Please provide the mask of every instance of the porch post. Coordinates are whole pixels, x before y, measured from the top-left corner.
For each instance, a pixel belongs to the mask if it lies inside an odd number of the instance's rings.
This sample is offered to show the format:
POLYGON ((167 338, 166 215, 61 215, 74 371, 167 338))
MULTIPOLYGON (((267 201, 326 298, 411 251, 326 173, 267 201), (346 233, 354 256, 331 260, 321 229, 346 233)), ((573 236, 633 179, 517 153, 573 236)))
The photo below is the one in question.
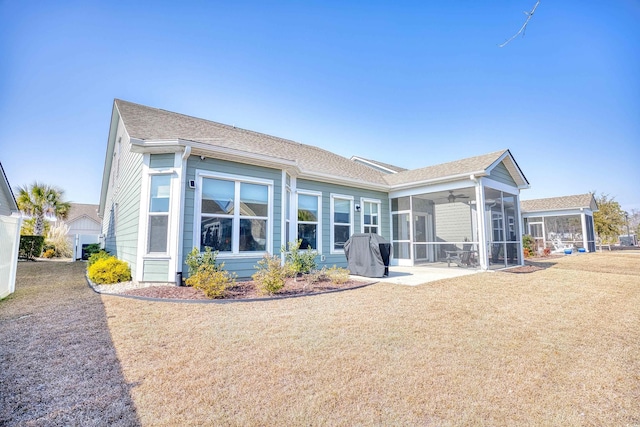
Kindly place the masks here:
POLYGON ((480 268, 483 270, 488 270, 488 256, 486 240, 486 226, 485 203, 485 193, 482 178, 475 178, 475 176, 471 175, 471 179, 475 182, 477 214, 478 232, 478 238, 479 242, 478 247, 478 253, 480 268))
POLYGON ((587 252, 588 250, 588 240, 586 222, 586 216, 584 212, 583 208, 581 208, 581 215, 580 213, 582 230, 583 242, 583 247, 587 252))
POLYGON ((523 250, 522 235, 527 234, 523 228, 523 220, 520 207, 520 200, 519 193, 515 195, 515 197, 517 210, 517 214, 518 228, 520 232, 519 240, 519 265, 524 265, 524 252, 523 250))

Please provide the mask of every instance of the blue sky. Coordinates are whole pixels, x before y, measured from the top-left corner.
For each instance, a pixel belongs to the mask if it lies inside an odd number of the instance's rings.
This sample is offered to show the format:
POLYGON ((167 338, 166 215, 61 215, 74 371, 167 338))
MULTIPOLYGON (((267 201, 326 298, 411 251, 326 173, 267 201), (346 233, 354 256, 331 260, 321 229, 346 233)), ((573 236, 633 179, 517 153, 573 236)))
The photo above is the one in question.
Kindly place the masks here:
POLYGON ((503 48, 497 47, 519 29, 536 0, 431 2, 388 1, 248 2, 121 2, 115 1, 47 2, 0 0, 0 158, 13 188, 38 180, 64 188, 68 201, 98 204, 112 103, 117 98, 200 117, 318 146, 348 157, 356 154, 412 169, 509 148, 532 186, 521 194, 525 199, 595 192, 613 195, 626 211, 640 207, 640 0, 542 1, 523 36, 503 48))

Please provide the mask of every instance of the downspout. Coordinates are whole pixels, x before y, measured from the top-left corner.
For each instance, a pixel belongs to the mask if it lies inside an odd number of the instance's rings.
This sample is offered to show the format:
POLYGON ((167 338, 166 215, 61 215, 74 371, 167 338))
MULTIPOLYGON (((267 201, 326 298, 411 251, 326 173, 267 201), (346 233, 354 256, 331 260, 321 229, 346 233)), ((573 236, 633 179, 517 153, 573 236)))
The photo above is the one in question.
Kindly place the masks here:
POLYGON ((183 261, 184 233, 184 219, 186 184, 187 161, 191 153, 191 146, 186 145, 182 156, 181 175, 180 186, 181 190, 180 195, 180 217, 179 222, 178 243, 176 265, 176 286, 182 286, 182 278, 183 274, 182 269, 183 261))
POLYGON ((486 220, 484 203, 485 205, 485 199, 484 188, 480 179, 473 174, 468 177, 475 183, 477 213, 478 235, 479 244, 478 245, 478 253, 480 266, 481 270, 488 270, 488 256, 486 238, 486 220))

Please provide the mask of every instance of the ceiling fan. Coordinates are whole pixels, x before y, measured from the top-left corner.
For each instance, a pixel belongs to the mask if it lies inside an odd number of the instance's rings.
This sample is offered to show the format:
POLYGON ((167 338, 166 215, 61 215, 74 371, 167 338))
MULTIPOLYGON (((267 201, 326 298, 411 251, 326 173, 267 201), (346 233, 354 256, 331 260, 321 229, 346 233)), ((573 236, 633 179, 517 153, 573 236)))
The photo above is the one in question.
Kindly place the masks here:
POLYGON ((455 202, 457 198, 458 199, 467 199, 470 197, 463 194, 454 194, 454 192, 453 190, 449 190, 449 194, 447 198, 448 202, 451 203, 455 202))

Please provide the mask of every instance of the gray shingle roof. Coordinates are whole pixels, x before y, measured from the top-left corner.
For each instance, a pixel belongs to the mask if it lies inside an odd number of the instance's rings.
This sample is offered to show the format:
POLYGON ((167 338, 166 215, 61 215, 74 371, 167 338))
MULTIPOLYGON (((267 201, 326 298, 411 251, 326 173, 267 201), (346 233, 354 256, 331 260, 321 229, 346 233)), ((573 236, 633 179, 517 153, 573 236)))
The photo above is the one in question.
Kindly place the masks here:
POLYGON ((131 137, 143 140, 158 140, 181 139, 199 142, 246 152, 266 155, 286 160, 296 161, 302 171, 320 173, 382 185, 386 184, 382 173, 364 165, 354 163, 348 159, 320 148, 264 134, 206 120, 119 100, 115 100, 116 104, 128 132, 131 137))
POLYGON ((443 178, 475 173, 484 171, 496 162, 507 150, 503 150, 495 152, 450 162, 397 173, 386 175, 385 179, 390 185, 394 185, 442 179, 443 178))
POLYGON ((379 166, 397 173, 398 172, 400 172, 408 170, 408 169, 401 167, 382 162, 375 160, 367 159, 360 156, 353 156, 352 155, 351 160, 355 162, 362 161, 368 162, 372 164, 372 166, 379 166))
POLYGON ((586 208, 588 209, 597 210, 597 205, 591 192, 586 194, 565 196, 521 201, 521 210, 524 212, 534 212, 543 211, 562 210, 586 208))
POLYGON ((508 150, 504 150, 428 167, 412 170, 408 170, 391 165, 375 162, 387 167, 399 169, 398 173, 387 174, 320 148, 207 120, 116 99, 115 104, 130 137, 142 140, 175 140, 179 139, 198 142, 216 147, 228 148, 247 153, 258 154, 295 162, 303 173, 328 175, 334 177, 374 184, 383 187, 429 181, 445 180, 467 174, 483 172, 492 165, 508 150))
POLYGON ((98 216, 98 210, 99 206, 94 204, 87 204, 71 203, 68 215, 66 221, 67 223, 75 220, 80 217, 85 216, 101 224, 101 220, 98 216))

